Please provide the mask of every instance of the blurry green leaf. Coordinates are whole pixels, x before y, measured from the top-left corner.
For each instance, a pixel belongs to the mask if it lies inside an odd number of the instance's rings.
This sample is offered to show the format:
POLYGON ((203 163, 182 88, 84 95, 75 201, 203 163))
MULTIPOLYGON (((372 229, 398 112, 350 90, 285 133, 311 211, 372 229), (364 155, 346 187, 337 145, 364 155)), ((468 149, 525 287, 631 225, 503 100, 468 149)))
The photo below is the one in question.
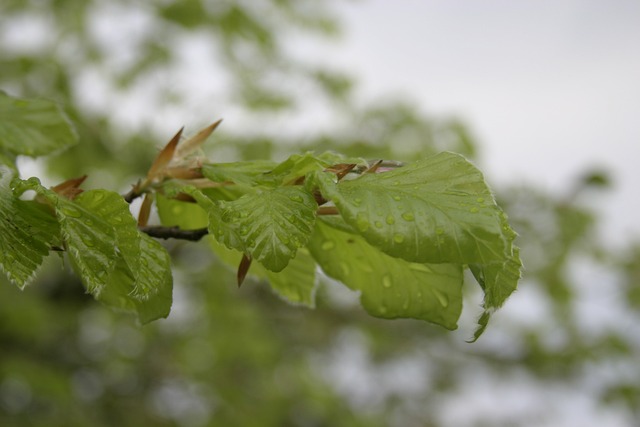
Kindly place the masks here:
POLYGON ((170 227, 177 226, 185 230, 195 229, 207 227, 209 221, 207 213, 202 207, 197 204, 180 201, 168 198, 160 194, 156 194, 156 204, 162 225, 170 227))
POLYGON ((328 179, 319 176, 318 183, 324 196, 334 202, 347 223, 359 231, 366 240, 386 253, 409 261, 435 263, 448 262, 471 263, 487 263, 504 260, 509 246, 502 229, 502 212, 498 207, 480 171, 460 155, 445 152, 388 172, 367 174, 356 179, 335 184, 328 179))
POLYGON ((315 231, 308 245, 311 254, 326 274, 342 282, 351 289, 361 291, 361 302, 367 312, 376 317, 387 318, 414 318, 424 320, 441 325, 449 329, 456 329, 462 306, 462 267, 451 264, 419 264, 392 257, 381 252, 369 244, 360 236, 342 231, 330 226, 323 220, 318 220, 315 231))
MULTIPOLYGON (((284 269, 277 273, 268 270, 261 265, 255 263, 251 265, 248 276, 253 277, 267 281, 274 292, 288 302, 297 305, 303 305, 311 308, 315 307, 315 293, 317 285, 316 274, 316 263, 306 248, 299 248, 295 256, 284 269)), ((213 251, 220 260, 229 266, 231 270, 236 271, 242 257, 242 253, 225 247, 214 239, 210 239, 210 244, 213 251)))
POLYGON ((9 151, 5 149, 1 148, 0 149, 0 166, 6 166, 15 173, 19 172, 18 171, 16 164, 16 155, 14 154, 9 153, 9 151))
POLYGON ((49 252, 50 246, 59 234, 59 229, 54 217, 41 209, 33 202, 26 202, 18 199, 13 193, 10 184, 13 173, 5 167, 0 167, 0 268, 13 283, 22 288, 32 280, 43 259, 49 252))
POLYGON ((0 147, 16 154, 32 156, 39 156, 53 153, 67 148, 77 143, 77 138, 73 129, 67 118, 58 105, 51 101, 36 99, 20 99, 11 97, 0 90, 0 147))

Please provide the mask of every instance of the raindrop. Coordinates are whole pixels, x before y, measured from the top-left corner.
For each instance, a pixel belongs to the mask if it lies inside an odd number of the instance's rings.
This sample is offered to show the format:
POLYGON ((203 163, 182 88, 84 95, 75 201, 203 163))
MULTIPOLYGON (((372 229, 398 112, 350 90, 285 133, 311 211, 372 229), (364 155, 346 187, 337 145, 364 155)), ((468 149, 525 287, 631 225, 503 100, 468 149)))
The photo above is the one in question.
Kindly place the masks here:
POLYGON ((394 241, 397 243, 402 243, 404 240, 404 236, 401 234, 395 234, 394 237, 394 241))
POLYGON ((412 263, 409 265, 409 269, 419 272, 428 273, 432 273, 432 270, 424 264, 412 263))
POLYGON ((382 281, 383 287, 388 288, 390 288, 392 285, 392 279, 390 275, 384 275, 382 281))
POLYGON ((485 200, 484 198, 480 197, 475 200, 479 203, 483 203, 485 200))
POLYGON ((444 234, 444 229, 440 227, 439 227, 437 228, 436 229, 436 234, 440 235, 444 234))
POLYGON ((335 243, 334 242, 330 240, 327 240, 323 242, 321 246, 322 249, 327 251, 332 249, 335 247, 335 243))
POLYGON ((65 215, 76 218, 80 218, 82 215, 80 211, 74 207, 68 206, 70 207, 64 207, 62 210, 65 215))
POLYGON ((359 213, 356 220, 356 225, 359 231, 364 232, 368 229, 370 224, 366 217, 363 213, 359 213))
POLYGON ((374 225, 378 228, 382 228, 383 226, 382 222, 380 221, 375 221, 374 225))
POLYGON ((92 238, 88 236, 82 236, 81 239, 86 246, 90 247, 94 247, 95 245, 95 244, 92 238))
POLYGON ((470 208, 469 212, 474 213, 480 212, 478 211, 480 210, 476 207, 471 207, 473 208, 470 208))
POLYGON ((397 195, 395 195, 391 197, 396 201, 400 201, 402 199, 401 196, 397 195))
POLYGON ((395 219, 391 214, 387 216, 386 221, 387 224, 391 225, 395 223, 395 219))
POLYGON ((434 287, 433 292, 436 297, 441 305, 446 308, 449 304, 449 300, 447 296, 441 291, 435 288, 434 287))
POLYGON ((339 264, 341 265, 340 266, 344 275, 349 275, 350 273, 350 267, 348 263, 343 262, 339 264))
POLYGON ((415 217, 414 217, 413 213, 409 212, 405 212, 400 216, 406 221, 414 221, 415 217))

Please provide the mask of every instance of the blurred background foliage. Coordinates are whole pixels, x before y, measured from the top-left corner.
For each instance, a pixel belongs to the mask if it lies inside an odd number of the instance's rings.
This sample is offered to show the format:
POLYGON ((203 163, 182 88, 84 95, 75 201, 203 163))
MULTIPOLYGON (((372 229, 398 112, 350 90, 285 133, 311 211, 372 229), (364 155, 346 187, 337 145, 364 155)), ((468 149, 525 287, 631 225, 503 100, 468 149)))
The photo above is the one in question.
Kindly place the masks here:
MULTIPOLYGON (((598 238, 603 225, 588 203, 596 192, 607 192, 607 173, 594 171, 576 179, 573 193, 564 195, 549 194, 530 186, 495 189, 518 233, 527 273, 519 291, 507 304, 478 343, 467 345, 479 307, 479 293, 470 286, 460 330, 453 333, 419 321, 386 321, 367 317, 357 303, 357 296, 330 282, 320 284, 315 311, 289 306, 256 279, 237 290, 233 273, 215 259, 205 244, 168 242, 174 261, 174 307, 170 317, 141 328, 124 315, 106 310, 83 292, 82 284, 56 259, 49 260, 36 282, 22 292, 0 278, 0 425, 15 426, 383 426, 514 426, 571 425, 573 411, 599 414, 595 421, 634 425, 640 422, 640 269, 640 244, 612 251, 598 238)), ((365 102, 355 100, 353 77, 331 67, 330 58, 315 58, 309 48, 314 40, 339 37, 340 27, 334 1, 293 0, 205 1, 4 0, 0 6, 0 89, 14 96, 53 98, 65 108, 80 133, 81 144, 63 154, 35 162, 21 161, 28 170, 43 170, 48 184, 89 173, 88 187, 125 190, 145 173, 158 149, 182 125, 193 131, 223 115, 227 120, 209 144, 209 157, 219 161, 284 157, 295 152, 334 150, 360 157, 411 160, 446 149, 475 158, 479 148, 471 132, 458 120, 426 117, 417 106, 399 99, 365 102)))

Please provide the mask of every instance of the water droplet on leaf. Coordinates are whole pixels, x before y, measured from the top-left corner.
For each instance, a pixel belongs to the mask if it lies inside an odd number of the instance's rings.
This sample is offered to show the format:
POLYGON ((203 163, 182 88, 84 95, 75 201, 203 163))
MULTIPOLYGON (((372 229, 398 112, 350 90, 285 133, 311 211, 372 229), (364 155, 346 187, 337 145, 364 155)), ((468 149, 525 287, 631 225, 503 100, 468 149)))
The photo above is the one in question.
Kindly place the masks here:
POLYGON ((392 279, 390 275, 384 275, 382 281, 383 287, 388 288, 390 288, 392 285, 392 279))
POLYGON ((395 234, 394 237, 394 241, 397 243, 402 243, 404 240, 404 236, 401 234, 395 234))
POLYGON ((70 207, 64 207, 62 210, 65 215, 76 218, 80 218, 82 215, 80 211, 74 207, 68 206, 70 207))
POLYGON ((395 223, 395 219, 392 215, 388 215, 386 219, 386 223, 390 225, 394 224, 395 223))
POLYGON ((437 289, 433 288, 433 292, 436 297, 441 305, 446 308, 449 304, 449 300, 447 296, 441 291, 437 289))
POLYGON ((361 213, 359 213, 356 220, 356 225, 359 231, 364 232, 368 229, 370 224, 365 215, 361 213))
POLYGON ((406 221, 414 221, 415 217, 414 216, 411 212, 405 212, 400 216, 406 221))
POLYGON ((335 247, 335 243, 333 241, 329 240, 322 242, 321 248, 324 250, 328 250, 327 251, 332 249, 335 247))

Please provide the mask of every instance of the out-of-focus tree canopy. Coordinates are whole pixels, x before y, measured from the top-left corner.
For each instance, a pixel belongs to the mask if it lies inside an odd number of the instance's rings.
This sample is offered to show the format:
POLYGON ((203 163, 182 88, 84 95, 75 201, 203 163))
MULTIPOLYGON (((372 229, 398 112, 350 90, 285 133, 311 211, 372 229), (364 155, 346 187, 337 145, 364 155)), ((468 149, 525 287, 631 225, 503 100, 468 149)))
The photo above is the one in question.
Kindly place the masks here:
MULTIPOLYGON (((598 415, 597 423, 635 423, 640 419, 640 335, 636 326, 640 318, 640 251, 636 242, 618 253, 598 241, 599 219, 587 206, 591 192, 607 190, 603 174, 576 177, 574 193, 560 196, 525 187, 498 189, 498 196, 518 233, 526 274, 519 292, 495 318, 491 329, 476 344, 467 344, 474 318, 458 333, 449 333, 420 321, 386 321, 366 316, 353 295, 328 282, 319 287, 316 310, 288 306, 256 279, 237 290, 233 273, 213 256, 205 243, 169 243, 174 262, 174 308, 169 318, 141 327, 124 314, 111 312, 86 295, 76 277, 52 261, 38 280, 22 292, 0 280, 0 425, 95 426, 262 426, 311 425, 360 426, 571 425, 568 417, 577 410, 598 415)), ((138 2, 81 0, 39 2, 7 0, 0 5, 0 89, 14 96, 49 98, 59 102, 72 118, 81 139, 80 145, 41 164, 54 182, 88 173, 88 186, 124 190, 146 171, 157 150, 169 137, 167 120, 193 129, 230 111, 239 122, 226 122, 209 147, 211 157, 228 160, 280 158, 294 152, 334 150, 360 157, 411 160, 446 149, 474 158, 478 148, 471 133, 459 121, 428 118, 409 102, 391 101, 374 105, 356 104, 352 97, 353 77, 331 67, 331 58, 305 59, 295 53, 296 42, 340 35, 333 2, 275 0, 138 2), (313 126, 315 117, 334 126, 313 126)), ((479 294, 468 288, 467 306, 479 306, 479 294)))

